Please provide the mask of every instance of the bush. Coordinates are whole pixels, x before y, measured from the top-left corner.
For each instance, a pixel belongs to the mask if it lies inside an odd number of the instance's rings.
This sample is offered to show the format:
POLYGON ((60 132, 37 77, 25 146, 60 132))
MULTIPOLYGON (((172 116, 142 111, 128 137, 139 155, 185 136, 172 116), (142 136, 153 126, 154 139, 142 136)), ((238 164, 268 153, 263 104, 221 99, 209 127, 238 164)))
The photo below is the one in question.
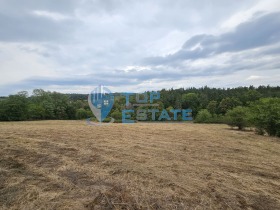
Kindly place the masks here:
POLYGON ((212 118, 212 116, 210 112, 206 109, 203 109, 199 111, 195 119, 195 122, 198 123, 210 123, 212 118))
POLYGON ((111 117, 107 117, 101 122, 106 123, 110 123, 112 119, 113 120, 115 121, 116 120, 111 118, 111 117))
POLYGON ((121 120, 122 118, 122 112, 121 112, 117 110, 116 110, 111 113, 111 117, 115 119, 116 120, 121 120))
POLYGON ((76 119, 85 119, 89 117, 88 114, 88 112, 83 108, 81 108, 77 110, 76 113, 76 119))
POLYGON ((237 126, 240 131, 249 125, 248 120, 248 109, 244 107, 239 106, 234 108, 233 109, 228 111, 226 114, 226 120, 228 125, 233 126, 237 126))
POLYGON ((268 135, 272 136, 276 136, 280 137, 280 98, 262 98, 251 106, 251 111, 252 115, 251 116, 251 120, 252 124, 256 126, 258 133, 261 134, 268 133, 268 135))

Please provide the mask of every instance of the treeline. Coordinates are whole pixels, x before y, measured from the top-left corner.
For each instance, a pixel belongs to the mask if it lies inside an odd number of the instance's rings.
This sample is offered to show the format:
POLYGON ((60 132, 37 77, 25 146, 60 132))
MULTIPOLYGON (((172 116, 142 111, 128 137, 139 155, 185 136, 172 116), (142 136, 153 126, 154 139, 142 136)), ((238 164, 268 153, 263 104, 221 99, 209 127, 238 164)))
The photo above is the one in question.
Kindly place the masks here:
POLYGON ((280 98, 280 87, 260 86, 256 88, 252 86, 248 87, 243 87, 223 89, 215 88, 210 88, 206 86, 201 88, 175 89, 167 90, 163 89, 161 92, 161 99, 165 107, 171 106, 175 108, 186 108, 190 107, 193 111, 193 115, 196 116, 199 110, 204 109, 208 109, 211 114, 220 114, 224 115, 227 111, 237 106, 247 106, 251 103, 260 99, 261 98, 265 98, 276 97, 280 98))
POLYGON ((256 88, 252 86, 248 87, 243 87, 223 89, 211 88, 207 87, 199 88, 162 90, 161 92, 163 104, 167 107, 172 108, 190 108, 193 110, 194 122, 199 123, 224 123, 236 127, 241 130, 247 127, 255 127, 258 134, 267 134, 273 136, 280 136, 280 87, 260 86, 256 88))
POLYGON ((68 95, 62 94, 61 93, 45 91, 41 89, 35 89, 30 97, 27 91, 22 91, 15 95, 11 95, 8 97, 0 99, 0 121, 12 121, 35 120, 47 120, 56 119, 60 120, 77 119, 82 119, 88 117, 92 117, 92 114, 86 100, 76 99, 78 100, 70 100, 68 95))
MULTIPOLYGON (((194 122, 203 123, 225 123, 242 129, 248 126, 254 126, 260 134, 268 133, 270 135, 280 136, 280 87, 260 86, 256 88, 252 86, 223 89, 217 88, 211 88, 207 87, 197 88, 164 89, 160 91, 161 97, 156 103, 160 105, 156 108, 160 110, 183 109, 193 109, 194 122)), ((87 98, 87 94, 63 94, 55 92, 51 92, 40 89, 35 89, 30 97, 26 91, 19 92, 18 94, 7 97, 0 97, 0 121, 42 120, 60 119, 58 120, 93 118, 91 119, 96 120, 92 114, 88 105, 87 98)), ((125 98, 116 94, 114 105, 109 116, 114 118, 116 122, 120 122, 122 118, 122 110, 127 108, 125 105, 125 98)), ((134 96, 130 100, 131 104, 136 103, 134 96)), ((130 109, 144 109, 141 107, 135 107, 131 106, 130 109)), ((135 119, 134 115, 131 119, 135 119)), ((109 121, 109 118, 104 121, 109 121)))

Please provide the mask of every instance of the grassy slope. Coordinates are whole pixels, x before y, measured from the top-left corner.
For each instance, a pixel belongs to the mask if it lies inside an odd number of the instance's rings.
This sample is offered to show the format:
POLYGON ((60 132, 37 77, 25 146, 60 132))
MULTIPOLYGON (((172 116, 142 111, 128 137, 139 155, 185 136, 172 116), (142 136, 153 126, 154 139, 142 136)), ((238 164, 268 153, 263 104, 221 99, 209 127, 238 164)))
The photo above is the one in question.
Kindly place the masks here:
POLYGON ((0 209, 113 209, 138 209, 142 208, 159 209, 280 209, 280 140, 274 138, 258 136, 251 132, 241 132, 229 129, 224 125, 172 124, 135 124, 131 125, 117 124, 102 126, 88 126, 84 121, 42 121, 38 122, 22 122, 0 123, 0 209))

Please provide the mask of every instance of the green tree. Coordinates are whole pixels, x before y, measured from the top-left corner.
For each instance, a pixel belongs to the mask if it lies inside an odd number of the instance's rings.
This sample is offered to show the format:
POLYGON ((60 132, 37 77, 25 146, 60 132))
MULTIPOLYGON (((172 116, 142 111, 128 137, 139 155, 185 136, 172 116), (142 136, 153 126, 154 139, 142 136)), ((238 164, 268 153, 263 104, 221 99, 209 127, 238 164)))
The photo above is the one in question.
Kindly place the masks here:
POLYGON ((192 113, 194 117, 195 117, 199 109, 199 98, 197 94, 195 93, 186 93, 188 94, 183 94, 182 97, 182 106, 185 110, 187 108, 192 109, 192 113))
POLYGON ((43 107, 45 111, 45 115, 46 119, 55 119, 55 115, 54 111, 55 107, 52 101, 48 100, 46 100, 42 102, 42 107, 43 107))
POLYGON ((217 113, 217 108, 218 104, 217 101, 212 100, 212 102, 211 100, 207 106, 207 110, 212 114, 212 116, 217 113))
POLYGON ((7 105, 7 99, 2 99, 4 100, 0 100, 0 121, 6 121, 8 120, 7 105))
POLYGON ((42 105, 38 104, 37 104, 32 103, 28 105, 28 118, 32 120, 36 120, 45 119, 45 110, 42 105))
POLYGON ((232 98, 227 97, 223 99, 222 100, 219 105, 218 108, 219 112, 224 115, 229 110, 237 106, 240 106, 242 104, 236 97, 232 97, 232 98))
POLYGON ((205 109, 207 106, 209 99, 208 101, 208 96, 205 94, 203 93, 199 95, 198 100, 200 108, 199 106, 200 109, 205 109))
POLYGON ((110 116, 116 120, 121 120, 122 118, 122 112, 121 112, 118 110, 114 110, 111 114, 110 116))
POLYGON ((245 96, 246 104, 248 104, 249 102, 253 102, 259 100, 261 98, 261 94, 256 90, 252 89, 250 90, 249 90, 245 93, 244 98, 245 96))
POLYGON ((54 92, 50 94, 52 101, 54 105, 54 112, 56 119, 66 119, 68 118, 67 114, 66 110, 67 112, 68 101, 69 101, 67 96, 63 94, 55 92, 54 92))
POLYGON ((83 108, 81 108, 77 110, 76 113, 76 119, 85 119, 89 117, 88 114, 88 112, 83 108))
POLYGON ((228 125, 233 126, 237 126, 239 130, 241 130, 248 126, 248 108, 243 107, 239 106, 238 106, 230 110, 226 113, 226 120, 228 125))
POLYGON ((256 127, 260 133, 262 133, 266 132, 270 135, 272 136, 276 136, 280 137, 280 98, 263 98, 261 99, 251 106, 251 111, 252 115, 251 117, 251 121, 256 127))
POLYGON ((69 119, 76 119, 75 113, 76 115, 76 110, 74 106, 72 104, 68 104, 66 108, 66 112, 68 120, 69 119))
POLYGON ((5 111, 6 119, 10 121, 15 121, 26 120, 27 118, 27 111, 28 101, 26 92, 25 91, 23 92, 19 92, 18 94, 14 95, 10 95, 7 100, 4 107, 5 111))
POLYGON ((212 117, 211 113, 206 109, 203 109, 199 111, 195 119, 195 122, 200 123, 209 123, 211 121, 212 117))

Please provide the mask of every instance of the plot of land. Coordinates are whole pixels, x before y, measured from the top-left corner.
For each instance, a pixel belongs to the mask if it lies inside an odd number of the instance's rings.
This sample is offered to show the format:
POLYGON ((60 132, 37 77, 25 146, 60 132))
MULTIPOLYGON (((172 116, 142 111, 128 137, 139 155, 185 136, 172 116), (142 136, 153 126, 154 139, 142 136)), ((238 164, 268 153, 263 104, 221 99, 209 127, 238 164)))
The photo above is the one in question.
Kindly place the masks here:
POLYGON ((265 137, 256 135, 252 132, 242 132, 230 129, 225 125, 202 125, 189 123, 183 124, 140 123, 128 125, 122 124, 114 124, 103 126, 89 126, 83 121, 41 121, 37 122, 20 122, 0 123, 0 209, 7 209, 280 209, 280 140, 276 138, 265 137))

